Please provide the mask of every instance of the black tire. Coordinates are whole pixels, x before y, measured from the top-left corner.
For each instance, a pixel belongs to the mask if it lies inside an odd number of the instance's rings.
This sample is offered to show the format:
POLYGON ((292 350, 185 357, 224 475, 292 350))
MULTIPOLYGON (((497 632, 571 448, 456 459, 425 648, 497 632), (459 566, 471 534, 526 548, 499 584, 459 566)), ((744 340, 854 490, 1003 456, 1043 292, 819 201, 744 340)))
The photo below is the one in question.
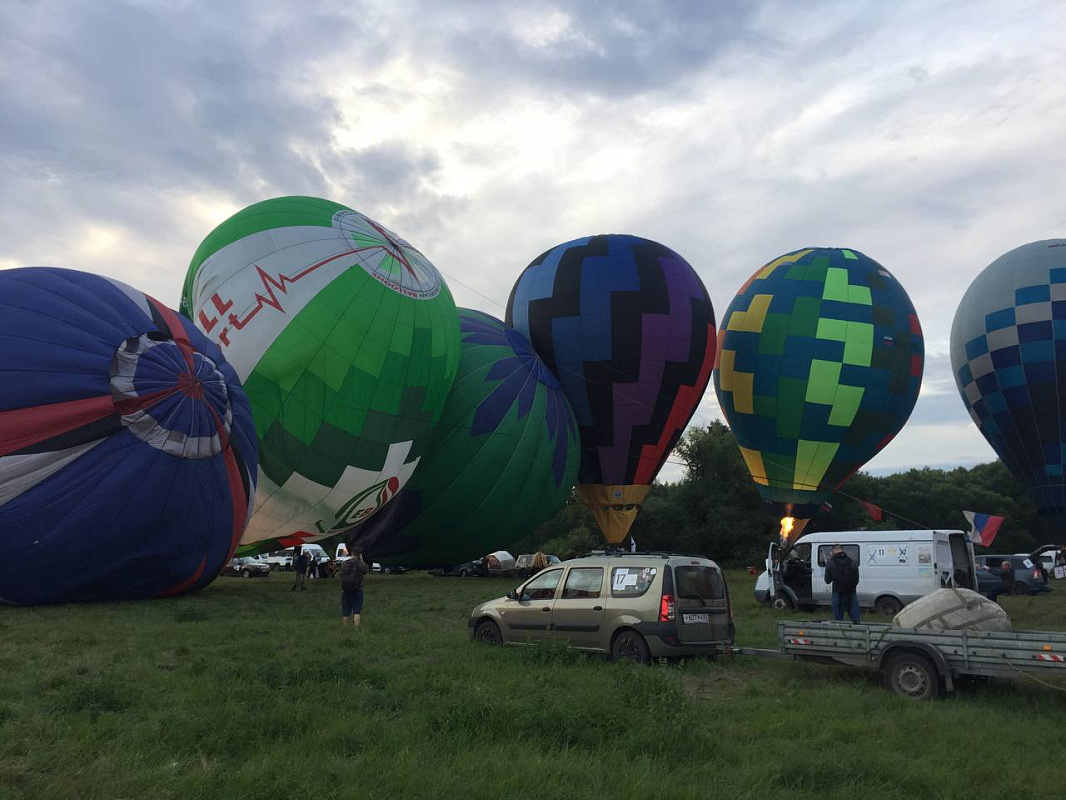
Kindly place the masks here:
POLYGON ((484 619, 477 623, 474 634, 475 640, 483 644, 493 646, 502 644, 503 640, 501 631, 497 623, 490 619, 484 619))
POLYGON ((249 578, 252 576, 250 570, 246 569, 245 569, 241 571, 241 577, 245 578, 249 578))
POLYGON ((1027 583, 1021 582, 1017 582, 1014 589, 1012 593, 1017 596, 1025 596, 1030 594, 1031 592, 1030 588, 1027 583))
POLYGON ((934 664, 925 656, 917 653, 902 653, 892 657, 884 671, 885 686, 896 694, 907 698, 919 700, 931 700, 939 697, 941 690, 941 679, 934 664))
POLYGON ((643 637, 635 631, 630 629, 624 629, 617 634, 612 642, 611 651, 611 657, 614 662, 628 660, 640 664, 648 664, 651 660, 650 652, 647 644, 643 637))
POLYGON ((782 594, 775 597, 771 604, 774 609, 780 611, 784 611, 786 610, 791 611, 795 610, 794 605, 790 596, 782 594))
POLYGON ((875 613, 886 616, 894 616, 900 612, 903 608, 903 604, 897 599, 893 597, 884 597, 876 599, 875 608, 875 613))

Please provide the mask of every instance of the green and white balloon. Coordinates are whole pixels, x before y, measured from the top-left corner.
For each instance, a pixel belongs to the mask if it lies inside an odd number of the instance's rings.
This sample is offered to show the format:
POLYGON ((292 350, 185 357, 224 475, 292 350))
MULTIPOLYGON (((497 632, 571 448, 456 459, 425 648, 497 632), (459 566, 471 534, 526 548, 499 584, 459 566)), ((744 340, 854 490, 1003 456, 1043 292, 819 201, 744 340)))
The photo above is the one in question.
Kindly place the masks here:
POLYGON ((259 443, 260 467, 254 514, 242 542, 247 553, 329 536, 370 518, 402 488, 414 471, 451 388, 459 362, 459 324, 454 301, 439 272, 418 250, 374 221, 343 205, 311 197, 285 197, 265 201, 244 209, 217 227, 200 245, 189 266, 180 309, 220 347, 241 378, 253 409, 259 443))

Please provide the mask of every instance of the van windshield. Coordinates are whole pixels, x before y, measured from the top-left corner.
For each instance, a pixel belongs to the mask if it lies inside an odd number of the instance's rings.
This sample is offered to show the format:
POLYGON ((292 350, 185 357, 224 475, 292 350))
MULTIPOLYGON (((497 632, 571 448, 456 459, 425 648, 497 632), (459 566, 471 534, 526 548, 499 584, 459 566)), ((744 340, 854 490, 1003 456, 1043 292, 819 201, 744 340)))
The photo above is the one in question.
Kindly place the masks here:
POLYGON ((681 566, 674 569, 677 595, 679 599, 699 600, 703 605, 709 600, 720 600, 725 598, 725 592, 724 583, 720 574, 714 567, 700 566, 681 566))

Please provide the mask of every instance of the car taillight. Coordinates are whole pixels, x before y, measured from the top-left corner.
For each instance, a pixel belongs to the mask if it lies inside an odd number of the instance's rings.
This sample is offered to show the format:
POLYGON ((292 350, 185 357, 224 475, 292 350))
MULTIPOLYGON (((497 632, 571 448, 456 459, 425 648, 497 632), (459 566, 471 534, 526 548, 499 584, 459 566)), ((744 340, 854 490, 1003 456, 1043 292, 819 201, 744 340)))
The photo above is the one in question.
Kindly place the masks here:
POLYGON ((1035 579, 1040 579, 1042 578, 1042 574, 1040 570, 1035 568, 1031 576, 1035 579))
POLYGON ((661 598, 659 622, 671 622, 676 620, 676 613, 673 595, 667 594, 663 594, 661 598))

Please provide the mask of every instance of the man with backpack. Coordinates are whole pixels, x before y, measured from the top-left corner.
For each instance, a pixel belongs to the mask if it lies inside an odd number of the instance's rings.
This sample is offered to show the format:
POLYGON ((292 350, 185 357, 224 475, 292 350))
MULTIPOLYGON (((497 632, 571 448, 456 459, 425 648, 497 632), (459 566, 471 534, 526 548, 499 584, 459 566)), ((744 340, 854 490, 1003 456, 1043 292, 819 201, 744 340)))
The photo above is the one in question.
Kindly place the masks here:
POLYGON ((364 575, 368 573, 368 568, 362 557, 362 549, 357 547, 352 549, 350 558, 344 562, 341 571, 341 585, 342 593, 341 602, 343 627, 348 628, 350 616, 353 627, 359 628, 364 596, 364 575))
POLYGON ((832 608, 834 619, 839 621, 843 620, 843 615, 846 609, 854 624, 860 624, 860 611, 857 590, 859 579, 858 565, 848 556, 840 544, 834 544, 831 550, 831 556, 826 566, 824 579, 826 584, 832 584, 832 608))

